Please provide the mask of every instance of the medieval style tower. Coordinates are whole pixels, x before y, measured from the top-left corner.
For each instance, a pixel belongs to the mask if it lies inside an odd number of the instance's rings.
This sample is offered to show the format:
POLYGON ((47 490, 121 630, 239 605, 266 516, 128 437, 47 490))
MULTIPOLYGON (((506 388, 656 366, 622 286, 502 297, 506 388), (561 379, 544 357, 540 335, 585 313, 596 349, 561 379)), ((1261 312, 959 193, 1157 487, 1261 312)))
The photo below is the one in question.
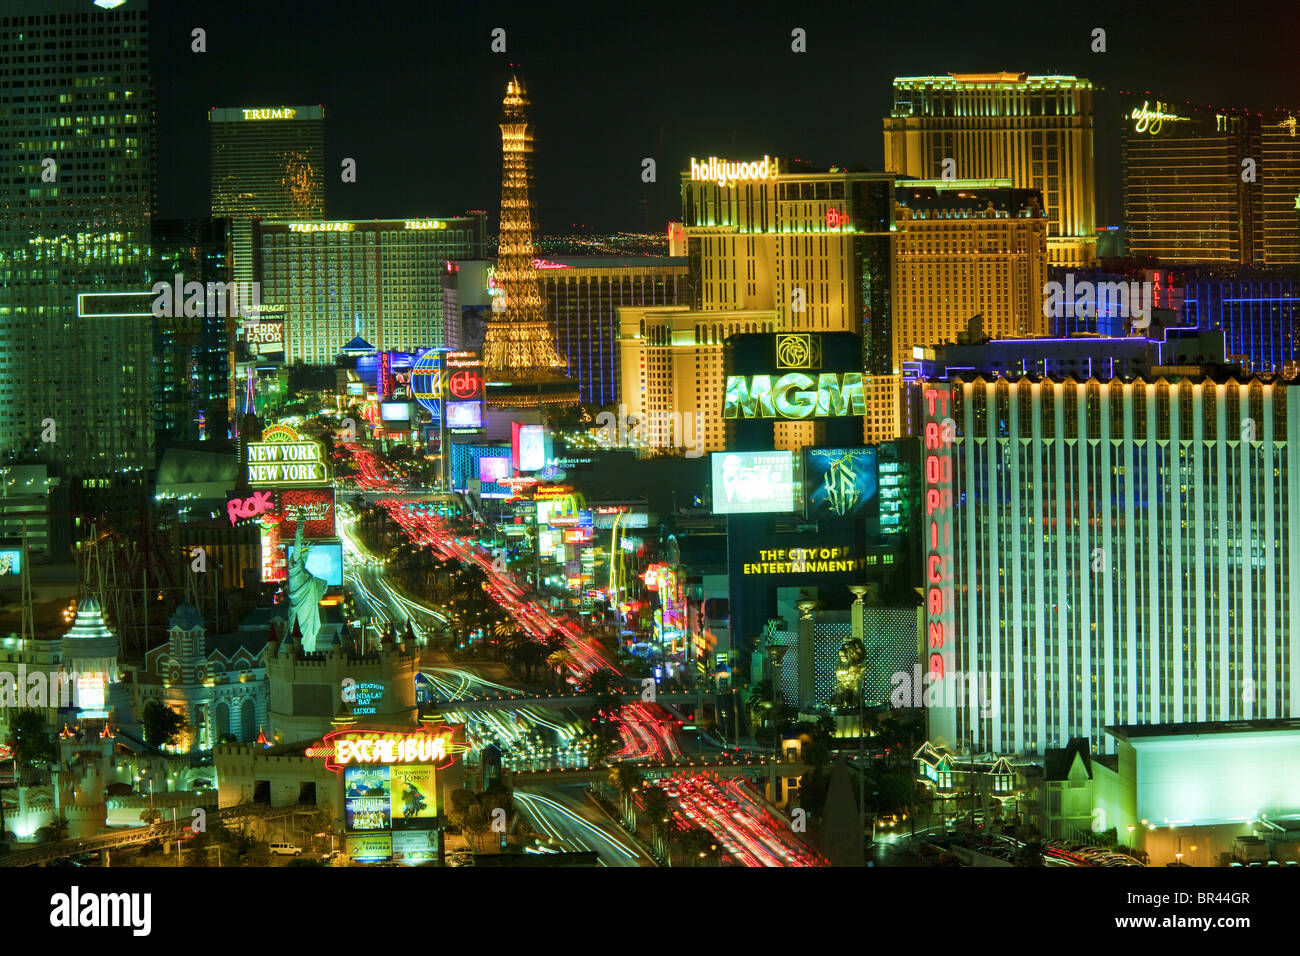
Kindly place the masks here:
MULTIPOLYGON (((495 277, 502 293, 487 326, 483 348, 484 369, 516 385, 530 385, 531 402, 576 404, 576 385, 563 376, 564 362, 557 352, 545 312, 540 283, 533 262, 533 202, 531 197, 533 136, 525 111, 530 104, 524 84, 513 76, 507 86, 500 125, 503 145, 503 165, 498 256, 495 277)), ((517 394, 503 404, 517 404, 523 395, 517 394)), ((489 394, 489 403, 507 396, 489 394)))

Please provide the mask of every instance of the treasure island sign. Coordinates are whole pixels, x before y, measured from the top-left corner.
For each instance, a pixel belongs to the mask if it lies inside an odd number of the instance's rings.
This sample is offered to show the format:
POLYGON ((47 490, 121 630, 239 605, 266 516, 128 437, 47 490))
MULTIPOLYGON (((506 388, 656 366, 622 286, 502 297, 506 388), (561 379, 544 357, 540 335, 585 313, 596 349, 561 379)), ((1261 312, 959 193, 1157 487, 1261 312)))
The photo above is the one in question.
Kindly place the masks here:
POLYGON ((327 482, 325 463, 320 443, 303 437, 287 425, 277 424, 265 430, 261 441, 247 443, 247 461, 249 485, 255 487, 285 487, 319 485, 327 482))

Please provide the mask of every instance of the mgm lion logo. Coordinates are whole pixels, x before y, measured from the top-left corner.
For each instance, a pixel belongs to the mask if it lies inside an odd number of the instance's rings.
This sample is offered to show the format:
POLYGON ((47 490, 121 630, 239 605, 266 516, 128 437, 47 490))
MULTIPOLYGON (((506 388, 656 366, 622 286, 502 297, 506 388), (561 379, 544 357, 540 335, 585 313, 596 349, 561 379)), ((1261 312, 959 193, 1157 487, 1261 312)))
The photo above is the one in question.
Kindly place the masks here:
POLYGON ((820 369, 822 364, 821 335, 802 333, 789 333, 776 336, 776 364, 778 369, 820 369))

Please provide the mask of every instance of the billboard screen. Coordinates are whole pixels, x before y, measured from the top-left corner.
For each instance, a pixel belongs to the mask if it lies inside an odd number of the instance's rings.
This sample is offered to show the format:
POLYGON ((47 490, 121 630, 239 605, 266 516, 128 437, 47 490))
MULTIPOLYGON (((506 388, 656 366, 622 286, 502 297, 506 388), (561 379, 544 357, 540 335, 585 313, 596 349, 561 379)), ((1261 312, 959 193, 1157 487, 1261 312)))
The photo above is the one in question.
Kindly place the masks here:
POLYGON ((427 830, 397 831, 392 834, 392 859, 394 863, 413 865, 437 860, 437 831, 432 829, 427 830))
POLYGON ((519 425, 513 422, 514 426, 514 456, 519 472, 531 472, 540 470, 546 466, 545 430, 543 425, 519 425))
POLYGON ((481 401, 446 401, 446 425, 451 430, 477 430, 483 427, 481 401))
MULTIPOLYGON (((332 542, 317 542, 307 547, 307 568, 313 575, 322 579, 330 586, 341 586, 343 582, 342 543, 332 542)), ((287 544, 288 557, 292 559, 296 551, 294 544, 287 544)))
POLYGON ((385 402, 380 404, 381 419, 384 421, 390 421, 405 422, 411 420, 411 408, 409 403, 403 402, 385 402))
POLYGON ((276 493, 278 513, 283 517, 280 526, 280 540, 291 540, 295 537, 298 523, 304 522, 303 539, 331 538, 335 536, 335 502, 333 489, 315 489, 280 490, 276 493))
POLYGON ((380 862, 390 860, 393 854, 392 837, 391 831, 382 833, 347 835, 345 839, 345 852, 351 860, 361 862, 380 862))
POLYGON ((385 831, 390 829, 392 824, 390 809, 390 766, 367 767, 349 766, 344 769, 345 803, 345 824, 348 831, 385 831))
POLYGON ((862 517, 867 515, 875 504, 878 485, 877 449, 873 447, 858 448, 809 449, 807 453, 807 467, 804 474, 804 485, 809 520, 824 517, 862 517))
POLYGON ((503 478, 511 477, 511 463, 509 458, 503 457, 484 457, 479 459, 479 477, 482 482, 495 482, 503 478))
POLYGON ((0 550, 0 576, 17 575, 21 572, 21 549, 15 548, 5 548, 0 550))
POLYGON ((788 451, 732 452, 712 453, 713 514, 744 514, 794 511, 793 454, 788 451))
POLYGON ((390 814, 394 830, 432 828, 437 814, 436 769, 431 765, 392 765, 390 776, 391 807, 390 814))

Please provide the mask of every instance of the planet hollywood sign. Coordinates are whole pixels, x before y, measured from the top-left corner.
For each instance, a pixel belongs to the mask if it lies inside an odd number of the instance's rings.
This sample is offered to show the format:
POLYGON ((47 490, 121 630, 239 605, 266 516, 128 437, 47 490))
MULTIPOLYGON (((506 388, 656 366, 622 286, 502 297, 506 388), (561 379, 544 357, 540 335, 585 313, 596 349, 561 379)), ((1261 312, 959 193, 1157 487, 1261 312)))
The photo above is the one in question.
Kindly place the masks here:
POLYGON ((713 157, 698 162, 693 156, 690 161, 691 181, 714 182, 724 188, 738 181, 765 180, 779 176, 779 160, 771 158, 765 155, 762 161, 742 162, 734 162, 713 157))

